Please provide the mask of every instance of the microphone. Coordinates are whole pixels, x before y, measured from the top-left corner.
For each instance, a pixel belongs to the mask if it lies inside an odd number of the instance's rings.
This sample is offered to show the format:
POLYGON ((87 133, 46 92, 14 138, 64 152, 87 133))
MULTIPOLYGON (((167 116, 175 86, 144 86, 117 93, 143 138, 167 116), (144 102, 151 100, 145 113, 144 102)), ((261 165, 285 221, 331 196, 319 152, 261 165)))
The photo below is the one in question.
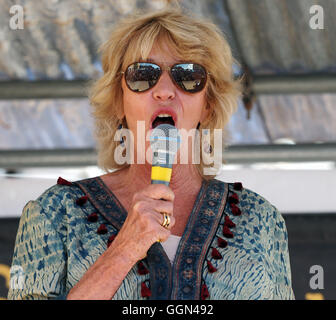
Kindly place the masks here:
POLYGON ((164 184, 169 186, 170 181, 172 172, 172 168, 175 157, 175 155, 179 148, 181 143, 181 138, 178 130, 175 126, 168 124, 161 124, 152 130, 150 138, 150 143, 153 154, 152 166, 151 175, 151 184, 164 184))

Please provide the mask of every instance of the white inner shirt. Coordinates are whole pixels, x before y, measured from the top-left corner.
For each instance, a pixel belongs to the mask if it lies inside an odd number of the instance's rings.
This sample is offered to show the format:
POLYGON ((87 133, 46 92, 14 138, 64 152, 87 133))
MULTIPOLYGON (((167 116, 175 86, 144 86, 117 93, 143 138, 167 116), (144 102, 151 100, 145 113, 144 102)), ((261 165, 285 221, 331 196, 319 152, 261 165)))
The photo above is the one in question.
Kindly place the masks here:
POLYGON ((170 235, 168 239, 166 241, 162 242, 161 243, 172 265, 173 263, 179 242, 181 238, 180 236, 170 235))

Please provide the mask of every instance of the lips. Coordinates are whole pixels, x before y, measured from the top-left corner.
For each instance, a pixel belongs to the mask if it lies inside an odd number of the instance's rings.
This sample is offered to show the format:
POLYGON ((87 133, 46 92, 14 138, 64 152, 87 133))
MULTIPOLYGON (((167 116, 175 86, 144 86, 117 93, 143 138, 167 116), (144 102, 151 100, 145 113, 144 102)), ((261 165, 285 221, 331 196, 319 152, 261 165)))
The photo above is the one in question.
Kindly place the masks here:
POLYGON ((176 126, 177 124, 177 116, 175 112, 170 108, 161 108, 157 110, 156 110, 152 116, 151 119, 151 125, 150 129, 152 129, 158 126, 159 124, 166 123, 176 126))

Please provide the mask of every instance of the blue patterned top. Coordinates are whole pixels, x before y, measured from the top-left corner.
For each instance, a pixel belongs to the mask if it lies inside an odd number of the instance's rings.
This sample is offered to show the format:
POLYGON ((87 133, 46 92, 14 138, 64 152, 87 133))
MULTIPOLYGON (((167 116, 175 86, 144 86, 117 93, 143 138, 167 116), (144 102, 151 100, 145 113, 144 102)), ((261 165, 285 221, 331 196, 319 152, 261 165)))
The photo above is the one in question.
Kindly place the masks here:
MULTIPOLYGON (((277 209, 261 196, 245 188, 239 183, 227 183, 214 179, 203 183, 178 246, 173 266, 170 262, 161 244, 157 242, 149 250, 146 258, 136 264, 130 271, 112 299, 133 299, 192 300, 196 299, 241 300, 294 299, 291 283, 291 277, 286 226, 284 220, 277 209)), ((89 268, 106 249, 117 234, 126 218, 127 212, 115 196, 107 187, 99 176, 71 183, 61 179, 58 184, 48 189, 37 200, 28 202, 23 211, 18 229, 12 263, 12 270, 21 270, 21 281, 17 281, 18 274, 11 274, 12 285, 8 295, 8 299, 65 299, 69 291, 82 277, 89 268)))

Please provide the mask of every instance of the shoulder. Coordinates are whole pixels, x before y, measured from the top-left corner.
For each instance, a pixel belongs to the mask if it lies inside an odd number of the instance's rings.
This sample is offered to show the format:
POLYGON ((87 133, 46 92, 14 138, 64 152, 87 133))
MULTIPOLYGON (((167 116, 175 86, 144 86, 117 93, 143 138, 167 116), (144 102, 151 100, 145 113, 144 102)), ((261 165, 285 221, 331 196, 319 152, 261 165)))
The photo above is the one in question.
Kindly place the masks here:
POLYGON ((81 209, 81 205, 87 200, 87 196, 76 183, 70 182, 64 179, 59 178, 56 183, 46 190, 34 200, 28 202, 23 209, 21 220, 33 224, 33 221, 39 221, 48 220, 57 227, 62 224, 72 216, 70 215, 75 215, 77 211, 81 209))
POLYGON ((63 184, 59 182, 63 180, 62 180, 58 179, 57 183, 46 190, 39 196, 36 200, 28 202, 27 206, 31 207, 32 206, 38 206, 47 213, 48 212, 52 212, 61 213, 82 194, 80 188, 70 182, 67 184, 63 184))
POLYGON ((256 192, 247 188, 243 188, 241 192, 240 199, 240 203, 243 208, 261 219, 266 218, 276 218, 281 215, 278 209, 268 200, 263 196, 256 192))
POLYGON ((240 219, 243 220, 245 225, 256 227, 259 229, 263 229, 268 233, 274 234, 277 229, 283 229, 286 234, 285 222, 279 210, 268 200, 257 192, 245 187, 242 183, 238 182, 226 183, 228 187, 228 195, 227 204, 233 216, 241 216, 240 219))
POLYGON ((268 200, 263 196, 256 192, 250 189, 245 187, 240 183, 234 182, 236 183, 228 183, 230 193, 237 195, 239 200, 239 204, 242 209, 252 215, 261 219, 262 220, 266 218, 267 219, 273 218, 277 219, 277 218, 281 217, 279 210, 268 200))
POLYGON ((265 227, 271 231, 276 232, 276 229, 282 229, 286 232, 285 222, 283 217, 278 208, 265 198, 261 195, 256 192, 249 189, 244 189, 242 193, 241 199, 241 204, 243 208, 247 208, 244 210, 248 210, 251 219, 257 219, 260 224, 265 227))
MULTIPOLYGON (((257 211, 264 210, 270 210, 272 211, 277 210, 276 207, 261 195, 254 191, 250 189, 245 187, 241 182, 225 182, 217 179, 213 179, 213 184, 227 185, 229 202, 230 202, 230 197, 236 198, 236 201, 232 201, 237 204, 243 207, 247 210, 257 211)), ((222 188, 225 189, 225 187, 222 188)))

